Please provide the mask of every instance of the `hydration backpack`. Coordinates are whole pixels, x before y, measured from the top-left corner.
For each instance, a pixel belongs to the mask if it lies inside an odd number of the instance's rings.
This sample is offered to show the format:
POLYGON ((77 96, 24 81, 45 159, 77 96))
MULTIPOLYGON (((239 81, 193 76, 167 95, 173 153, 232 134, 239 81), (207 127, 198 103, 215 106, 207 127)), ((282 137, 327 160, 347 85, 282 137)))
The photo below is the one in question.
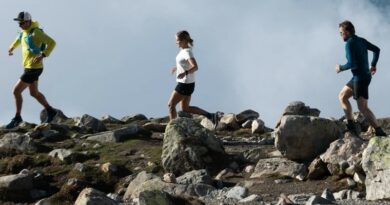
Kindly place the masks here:
MULTIPOLYGON (((35 29, 40 29, 43 33, 43 30, 39 28, 32 28, 28 33, 27 37, 25 38, 26 42, 26 43, 28 47, 29 52, 36 54, 40 54, 43 50, 45 50, 47 45, 43 43, 38 47, 33 43, 32 37, 32 33, 33 33, 35 29)), ((23 32, 22 31, 19 35, 19 40, 22 40, 23 34, 23 32)))

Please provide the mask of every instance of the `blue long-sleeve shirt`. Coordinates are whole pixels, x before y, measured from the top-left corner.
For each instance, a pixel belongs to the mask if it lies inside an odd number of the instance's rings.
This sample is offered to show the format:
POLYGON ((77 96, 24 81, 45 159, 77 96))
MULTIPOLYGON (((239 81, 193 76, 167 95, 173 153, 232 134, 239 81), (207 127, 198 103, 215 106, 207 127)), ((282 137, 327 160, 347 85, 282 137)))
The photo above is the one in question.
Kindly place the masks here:
POLYGON ((371 62, 371 66, 376 66, 379 58, 380 50, 378 47, 372 44, 365 39, 354 35, 347 40, 345 46, 347 62, 346 64, 341 66, 341 70, 344 71, 350 69, 353 75, 353 80, 362 80, 371 78, 371 73, 369 68, 368 57, 368 50, 373 51, 373 58, 371 62))

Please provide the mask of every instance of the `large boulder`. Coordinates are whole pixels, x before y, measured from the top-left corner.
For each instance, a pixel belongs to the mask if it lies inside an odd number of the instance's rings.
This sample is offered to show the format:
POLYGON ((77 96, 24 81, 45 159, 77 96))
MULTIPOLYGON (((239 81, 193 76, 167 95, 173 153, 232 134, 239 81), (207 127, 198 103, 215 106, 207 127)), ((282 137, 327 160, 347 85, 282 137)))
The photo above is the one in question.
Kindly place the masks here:
POLYGON ((84 128, 88 131, 94 133, 106 131, 107 129, 103 123, 99 120, 89 115, 85 114, 84 114, 76 125, 80 127, 84 128))
POLYGON ((281 122, 282 116, 293 115, 308 116, 319 117, 321 111, 315 108, 309 108, 311 107, 304 105, 306 104, 300 101, 295 101, 288 104, 288 105, 283 112, 275 127, 278 128, 281 122))
POLYGON ((277 130, 275 130, 275 147, 281 152, 283 156, 289 159, 299 161, 311 161, 326 150, 329 147, 330 143, 342 137, 342 133, 338 125, 334 122, 330 120, 322 118, 308 116, 288 115, 283 117, 282 118, 281 123, 277 130))
POLYGON ((111 131, 102 132, 95 134, 91 135, 86 139, 92 141, 107 142, 120 142, 125 141, 135 136, 137 136, 141 129, 141 127, 135 124, 131 124, 126 127, 118 129, 111 131))
POLYGON ((190 118, 178 118, 169 122, 164 135, 162 155, 162 164, 166 171, 173 173, 178 176, 192 170, 205 169, 209 171, 214 171, 220 167, 224 162, 228 158, 224 150, 222 142, 218 139, 211 132, 207 130, 190 118))
POLYGON ((389 189, 390 181, 390 138, 386 137, 382 138, 375 137, 370 140, 368 145, 363 154, 362 165, 363 169, 366 174, 366 178, 365 182, 366 188, 366 199, 371 200, 385 199, 388 200, 390 199, 390 193, 389 189))
POLYGON ((31 151, 33 152, 37 150, 37 148, 32 138, 27 135, 23 135, 18 133, 6 133, 0 140, 0 148, 10 149, 14 149, 22 151, 31 151))
POLYGON ((98 190, 91 188, 86 188, 82 190, 75 202, 74 205, 119 205, 119 203, 108 197, 102 192, 98 190))
POLYGON ((22 173, 21 171, 21 173, 13 175, 9 175, 0 177, 0 199, 6 201, 10 201, 19 202, 29 200, 31 200, 30 192, 33 190, 33 175, 30 173, 22 173))
MULTIPOLYGON (((53 123, 60 123, 64 122, 69 119, 61 110, 57 109, 55 109, 57 113, 54 117, 52 121, 50 122, 53 123)), ((46 109, 43 109, 40 114, 40 118, 41 122, 44 122, 45 121, 47 117, 47 113, 46 109)))
POLYGON ((255 111, 248 109, 250 110, 246 110, 240 113, 235 116, 236 120, 239 124, 241 124, 249 120, 254 120, 259 118, 259 113, 255 111))
POLYGON ((180 184, 198 184, 200 183, 212 185, 213 183, 213 181, 211 177, 205 169, 201 169, 203 170, 195 170, 188 172, 181 176, 176 178, 177 183, 180 184))
POLYGON ((332 175, 343 174, 339 172, 343 170, 343 168, 339 166, 344 163, 348 163, 348 167, 351 166, 359 166, 362 156, 363 149, 364 150, 368 144, 360 138, 355 136, 348 132, 346 132, 344 138, 335 141, 331 143, 328 149, 320 156, 321 160, 327 164, 329 170, 332 175))
POLYGON ((163 191, 155 190, 151 190, 153 191, 144 191, 139 194, 139 205, 175 205, 174 200, 169 194, 163 191))
POLYGON ((135 115, 126 116, 121 119, 121 121, 122 121, 127 124, 130 123, 134 122, 139 121, 147 120, 148 119, 145 115, 141 114, 133 114, 135 115))
POLYGON ((273 176, 285 177, 296 178, 300 180, 302 180, 306 177, 307 173, 307 169, 305 165, 304 164, 300 164, 290 160, 283 158, 270 158, 266 159, 260 159, 257 164, 254 171, 251 176, 250 178, 268 177, 273 176))

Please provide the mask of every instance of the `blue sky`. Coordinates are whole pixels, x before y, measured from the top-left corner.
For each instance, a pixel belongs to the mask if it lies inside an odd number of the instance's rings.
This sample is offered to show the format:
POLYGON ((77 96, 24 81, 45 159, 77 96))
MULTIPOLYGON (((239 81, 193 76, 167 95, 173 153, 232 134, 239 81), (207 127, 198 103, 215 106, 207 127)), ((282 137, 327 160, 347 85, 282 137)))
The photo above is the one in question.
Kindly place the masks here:
MULTIPOLYGON (((19 11, 26 10, 40 23, 42 28, 57 41, 57 47, 45 62, 45 69, 40 79, 40 88, 52 105, 62 110, 69 116, 93 115, 98 118, 108 114, 118 118, 137 113, 142 113, 149 117, 167 116, 167 102, 175 84, 175 78, 170 73, 170 68, 174 65, 177 52, 174 35, 179 30, 188 30, 195 41, 194 53, 199 65, 195 91, 191 103, 207 110, 237 113, 246 109, 257 110, 267 126, 273 126, 286 105, 291 101, 300 100, 322 111, 321 116, 339 118, 343 114, 337 96, 342 87, 352 77, 349 71, 337 75, 334 70, 336 63, 345 64, 344 44, 338 34, 338 23, 348 18, 354 23, 358 34, 381 48, 378 71, 371 84, 369 105, 378 117, 390 117, 388 88, 390 84, 390 42, 389 6, 375 5, 367 1, 321 1, 297 0, 263 1, 249 0, 240 2, 231 0, 224 1, 208 0, 187 1, 171 0, 164 1, 138 0, 131 1, 121 0, 70 0, 62 2, 45 0, 20 0, 3 2, 0 11, 1 38, 0 47, 3 51, 0 57, 0 100, 0 124, 6 124, 14 115, 14 103, 12 89, 22 72, 20 48, 12 58, 7 55, 8 46, 20 31, 13 19, 19 11)), ((41 106, 25 91, 22 117, 27 121, 38 122, 41 106)))

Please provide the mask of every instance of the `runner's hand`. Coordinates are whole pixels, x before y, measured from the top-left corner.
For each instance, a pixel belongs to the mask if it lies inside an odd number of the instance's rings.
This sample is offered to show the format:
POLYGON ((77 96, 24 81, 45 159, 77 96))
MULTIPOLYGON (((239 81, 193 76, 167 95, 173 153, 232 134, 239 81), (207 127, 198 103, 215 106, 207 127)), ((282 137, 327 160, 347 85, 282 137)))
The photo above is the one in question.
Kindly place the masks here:
POLYGON ((36 56, 33 60, 33 63, 37 63, 41 61, 43 61, 41 60, 45 57, 42 55, 38 55, 40 56, 36 56))
POLYGON ((181 79, 185 77, 186 75, 186 73, 184 72, 182 73, 181 73, 177 76, 179 80, 180 79, 181 79))
POLYGON ((374 75, 375 74, 377 70, 375 66, 371 66, 370 70, 372 75, 374 75))
POLYGON ((171 74, 174 74, 176 72, 177 68, 176 67, 172 67, 171 72, 171 74))
POLYGON ((337 64, 335 68, 336 72, 336 73, 340 73, 341 71, 341 65, 337 64))
POLYGON ((8 51, 8 55, 11 56, 13 55, 13 48, 10 48, 8 51))

